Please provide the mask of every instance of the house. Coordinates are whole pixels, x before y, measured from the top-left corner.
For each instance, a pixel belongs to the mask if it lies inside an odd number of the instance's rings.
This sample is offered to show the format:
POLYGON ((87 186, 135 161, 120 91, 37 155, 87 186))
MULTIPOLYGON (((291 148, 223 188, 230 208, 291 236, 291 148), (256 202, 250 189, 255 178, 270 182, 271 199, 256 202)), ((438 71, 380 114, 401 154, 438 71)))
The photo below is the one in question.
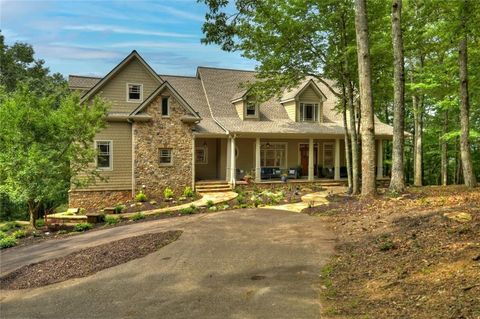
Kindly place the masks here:
MULTIPOLYGON (((198 187, 199 181, 214 180, 234 185, 246 175, 252 175, 255 183, 278 182, 281 174, 288 174, 291 178, 312 182, 328 178, 339 180, 345 177, 345 152, 342 116, 334 109, 338 99, 324 84, 312 78, 306 78, 298 87, 284 92, 281 98, 273 98, 264 103, 258 104, 241 83, 254 81, 255 73, 250 71, 204 67, 198 67, 195 76, 158 75, 137 52, 133 51, 103 78, 70 75, 69 87, 82 93, 82 102, 87 103, 97 95, 108 99, 112 104, 107 120, 107 127, 98 133, 92 146, 97 149, 96 168, 106 179, 84 188, 71 188, 69 195, 70 207, 101 207, 130 199, 140 190, 152 196, 162 197, 164 188, 168 186, 178 193, 187 186, 198 187)), ((382 141, 392 139, 392 128, 375 118, 378 155, 378 177, 382 179, 382 141)))

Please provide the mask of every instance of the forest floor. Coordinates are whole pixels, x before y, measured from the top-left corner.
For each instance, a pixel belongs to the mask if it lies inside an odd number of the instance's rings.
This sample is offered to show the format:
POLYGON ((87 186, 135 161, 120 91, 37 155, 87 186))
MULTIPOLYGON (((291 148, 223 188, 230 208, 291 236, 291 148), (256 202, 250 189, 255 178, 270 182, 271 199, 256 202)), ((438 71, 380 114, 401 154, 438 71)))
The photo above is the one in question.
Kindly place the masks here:
POLYGON ((309 209, 307 213, 319 216, 327 221, 338 235, 338 243, 335 256, 322 272, 321 302, 323 307, 323 315, 328 318, 480 318, 480 188, 470 190, 461 186, 411 188, 401 197, 393 197, 385 191, 375 199, 363 200, 345 196, 333 196, 330 204, 309 209))

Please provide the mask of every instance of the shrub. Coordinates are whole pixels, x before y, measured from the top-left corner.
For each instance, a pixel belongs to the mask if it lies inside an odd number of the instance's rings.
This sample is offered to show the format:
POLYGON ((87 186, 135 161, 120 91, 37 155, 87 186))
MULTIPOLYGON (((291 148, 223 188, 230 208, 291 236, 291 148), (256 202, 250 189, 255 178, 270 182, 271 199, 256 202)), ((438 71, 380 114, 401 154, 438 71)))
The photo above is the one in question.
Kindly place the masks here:
POLYGON ((86 231, 93 228, 92 224, 85 222, 87 223, 80 223, 75 225, 74 227, 74 231, 79 232, 80 232, 86 231))
POLYGON ((0 231, 0 239, 2 239, 8 236, 2 231, 0 231))
POLYGON ((236 201, 238 204, 239 205, 243 204, 245 201, 245 197, 243 195, 239 194, 236 199, 236 201))
POLYGON ((135 214, 131 217, 131 220, 135 221, 145 219, 145 215, 143 213, 139 212, 135 214))
POLYGON ((163 194, 164 194, 164 198, 167 199, 172 199, 174 195, 173 191, 170 187, 166 187, 168 188, 165 188, 163 194))
POLYGON ((182 209, 179 211, 183 214, 193 214, 194 212, 194 211, 191 207, 187 207, 182 209))
POLYGON ((256 197, 253 199, 253 203, 254 207, 257 207, 263 203, 263 201, 261 197, 256 197))
POLYGON ((0 240, 0 249, 3 249, 15 246, 17 245, 17 240, 12 236, 8 236, 1 239, 0 240))
POLYGON ((24 230, 19 229, 21 230, 17 230, 11 234, 13 235, 12 236, 17 239, 22 238, 27 236, 27 232, 24 230))
POLYGON ((40 219, 36 220, 36 226, 37 228, 41 228, 45 226, 45 220, 43 219, 40 219))
POLYGON ((7 232, 13 229, 20 228, 22 227, 19 225, 14 221, 9 221, 0 226, 0 230, 4 232, 7 232))
POLYGON ((138 202, 146 202, 148 199, 147 195, 142 192, 144 191, 140 191, 140 192, 136 194, 135 199, 138 202))
POLYGON ((193 192, 192 188, 187 186, 187 188, 186 186, 183 192, 183 196, 189 198, 193 197, 194 196, 194 192, 193 192))
POLYGON ((117 204, 114 208, 114 212, 117 214, 119 214, 123 212, 126 208, 126 206, 122 204, 117 204))
POLYGON ((207 208, 213 207, 211 206, 214 206, 214 202, 212 200, 209 200, 206 202, 207 208))
POLYGON ((117 224, 120 220, 119 218, 114 216, 108 215, 106 215, 104 219, 106 225, 113 225, 117 224))

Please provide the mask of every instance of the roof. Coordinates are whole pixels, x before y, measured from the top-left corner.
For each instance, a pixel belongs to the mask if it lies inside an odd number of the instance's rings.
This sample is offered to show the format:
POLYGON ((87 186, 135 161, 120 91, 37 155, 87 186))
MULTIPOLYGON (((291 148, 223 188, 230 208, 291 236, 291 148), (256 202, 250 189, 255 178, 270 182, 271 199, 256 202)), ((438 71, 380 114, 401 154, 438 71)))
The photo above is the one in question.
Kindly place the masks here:
MULTIPOLYGON (((232 133, 238 134, 259 133, 302 134, 343 135, 344 131, 342 115, 335 109, 338 101, 337 96, 322 82, 312 77, 308 77, 296 87, 285 91, 280 99, 274 97, 259 105, 260 120, 241 120, 232 101, 244 99, 248 91, 244 84, 256 80, 254 71, 206 67, 198 67, 196 76, 155 75, 159 80, 159 87, 150 97, 158 93, 167 81, 172 91, 176 92, 184 106, 202 119, 195 127, 197 133, 214 135, 232 133), (323 123, 313 123, 297 122, 290 119, 282 102, 294 99, 308 86, 312 86, 317 93, 322 96, 323 104, 323 123)), ((84 98, 100 86, 115 69, 104 78, 80 76, 74 75, 69 76, 69 84, 71 88, 80 88, 90 91, 85 94, 84 98)), ((393 128, 387 124, 381 123, 376 117, 375 122, 375 129, 376 135, 392 136, 393 128)), ((322 80, 335 90, 335 82, 327 79, 322 80)), ((137 114, 145 104, 143 104, 130 114, 137 114)), ((143 61, 134 50, 131 55, 138 56, 143 61)))

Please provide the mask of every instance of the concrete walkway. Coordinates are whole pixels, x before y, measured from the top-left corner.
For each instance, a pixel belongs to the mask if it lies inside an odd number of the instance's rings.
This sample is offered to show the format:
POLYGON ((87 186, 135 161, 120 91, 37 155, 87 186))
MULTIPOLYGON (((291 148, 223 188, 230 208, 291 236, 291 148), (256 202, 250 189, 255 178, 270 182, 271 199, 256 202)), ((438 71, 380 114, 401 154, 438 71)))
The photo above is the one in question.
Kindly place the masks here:
POLYGON ((14 267, 12 261, 16 260, 16 266, 58 256, 83 247, 143 233, 180 229, 184 231, 179 240, 145 257, 104 270, 86 278, 76 279, 44 287, 17 291, 1 291, 1 317, 8 318, 174 318, 263 318, 267 319, 298 318, 320 318, 320 307, 318 300, 321 269, 333 251, 333 235, 327 230, 321 219, 307 215, 275 210, 243 209, 145 222, 92 232, 60 240, 51 240, 27 247, 18 247, 1 254, 2 262, 14 267))
POLYGON ((347 187, 337 186, 331 186, 333 187, 328 187, 323 191, 307 194, 301 197, 301 202, 277 205, 267 206, 261 207, 267 209, 272 209, 281 210, 300 213, 304 209, 310 207, 314 207, 330 203, 326 198, 330 195, 337 194, 341 194, 347 191, 347 187))

